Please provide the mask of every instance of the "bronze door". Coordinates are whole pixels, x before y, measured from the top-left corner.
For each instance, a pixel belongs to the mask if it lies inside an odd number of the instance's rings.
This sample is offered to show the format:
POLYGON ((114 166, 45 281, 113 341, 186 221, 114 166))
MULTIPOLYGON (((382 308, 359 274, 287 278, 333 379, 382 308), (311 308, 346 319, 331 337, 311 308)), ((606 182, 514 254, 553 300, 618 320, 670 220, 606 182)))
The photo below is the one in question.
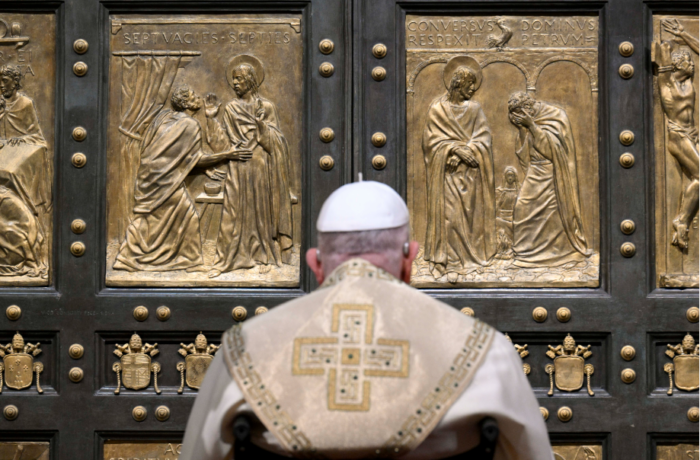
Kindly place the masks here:
POLYGON ((0 458, 176 458, 189 412, 224 329, 317 287, 302 258, 315 241, 315 219, 326 195, 358 175, 392 185, 404 195, 412 212, 412 232, 423 248, 413 270, 415 286, 509 334, 537 395, 559 459, 697 458, 698 278, 697 156, 697 8, 686 2, 479 2, 421 1, 140 2, 71 0, 5 2, 0 10, 0 286, 6 310, 2 329, 0 458))

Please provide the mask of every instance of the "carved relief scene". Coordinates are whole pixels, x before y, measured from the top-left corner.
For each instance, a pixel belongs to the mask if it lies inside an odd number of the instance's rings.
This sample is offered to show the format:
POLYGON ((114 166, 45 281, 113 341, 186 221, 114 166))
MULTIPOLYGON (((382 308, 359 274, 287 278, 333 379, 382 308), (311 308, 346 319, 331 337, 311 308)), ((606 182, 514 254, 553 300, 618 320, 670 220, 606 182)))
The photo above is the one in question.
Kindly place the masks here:
POLYGON ((554 460, 603 460, 603 452, 602 445, 570 444, 554 444, 553 446, 554 460))
POLYGON ((600 260, 598 156, 598 18, 594 16, 497 16, 449 17, 408 15, 406 21, 407 198, 411 214, 411 232, 422 248, 413 266, 413 285, 417 287, 598 287, 600 260))
POLYGON ((653 21, 653 40, 651 48, 651 57, 654 76, 654 115, 656 254, 657 286, 664 288, 698 288, 699 247, 698 242, 698 80, 697 76, 699 24, 698 16, 681 16, 655 15, 653 21))
POLYGON ((301 166, 303 94, 301 17, 297 15, 247 15, 111 16, 107 188, 107 286, 298 286, 301 218, 301 166))
POLYGON ((0 286, 47 286, 50 282, 50 259, 53 228, 53 201, 52 192, 53 174, 56 70, 55 65, 55 16, 50 14, 2 14, 0 16, 0 124, 0 286))
POLYGON ((657 445, 656 450, 656 460, 700 460, 700 450, 697 443, 681 443, 677 444, 673 444, 657 445))

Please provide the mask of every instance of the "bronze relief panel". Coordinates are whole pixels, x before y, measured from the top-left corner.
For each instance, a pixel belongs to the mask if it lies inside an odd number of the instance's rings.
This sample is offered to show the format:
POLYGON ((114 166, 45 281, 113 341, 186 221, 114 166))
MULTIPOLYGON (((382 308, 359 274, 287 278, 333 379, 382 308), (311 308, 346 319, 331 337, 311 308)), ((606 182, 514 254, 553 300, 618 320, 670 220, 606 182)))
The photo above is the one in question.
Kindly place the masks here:
POLYGON ((555 460, 603 460, 603 454, 602 445, 570 444, 557 444, 552 446, 555 460))
POLYGON ((53 235, 53 183, 56 59, 56 27, 54 14, 17 14, 1 13, 0 18, 0 146, 0 235, 0 286, 45 286, 50 284, 50 258, 53 235))
POLYGON ((301 237, 301 165, 303 88, 301 16, 288 14, 230 15, 133 15, 111 16, 108 149, 107 252, 106 284, 112 286, 298 286, 301 237))
POLYGON ((49 442, 0 442, 0 459, 17 460, 49 460, 50 456, 49 442))
POLYGON ((697 443, 692 444, 690 443, 683 443, 681 444, 657 445, 656 450, 656 460, 700 460, 700 451, 697 443))
POLYGON ((651 50, 654 75, 654 138, 655 158, 656 286, 664 288, 697 288, 699 259, 698 230, 698 83, 697 79, 699 23, 698 16, 666 15, 655 15, 653 19, 653 40, 651 50))
POLYGON ((104 460, 141 459, 177 460, 181 451, 183 445, 179 442, 148 442, 126 441, 105 441, 104 446, 103 455, 104 460))
POLYGON ((599 285, 600 256, 598 169, 598 20, 597 16, 550 17, 528 16, 498 16, 448 17, 408 15, 406 19, 406 48, 408 205, 411 210, 413 236, 423 245, 414 265, 413 285, 419 287, 595 287, 599 285))

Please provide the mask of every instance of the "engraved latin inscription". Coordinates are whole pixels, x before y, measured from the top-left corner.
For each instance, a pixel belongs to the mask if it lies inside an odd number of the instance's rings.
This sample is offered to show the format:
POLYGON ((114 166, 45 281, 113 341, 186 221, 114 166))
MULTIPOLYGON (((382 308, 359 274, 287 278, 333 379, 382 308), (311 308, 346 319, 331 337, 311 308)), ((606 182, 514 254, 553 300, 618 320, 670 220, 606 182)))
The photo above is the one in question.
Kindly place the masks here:
POLYGON ((177 460, 182 451, 182 444, 179 442, 145 442, 123 441, 115 441, 109 440, 104 443, 104 447, 103 456, 104 460, 148 459, 151 460, 177 460))
POLYGON ((599 245, 597 115, 598 18, 594 17, 466 17, 460 18, 408 16, 406 21, 407 71, 408 200, 412 213, 412 231, 423 245, 414 265, 413 284, 419 287, 594 287, 599 285, 599 245))
POLYGON ((111 72, 108 171, 108 224, 107 285, 118 286, 291 286, 298 285, 301 210, 300 185, 301 123, 296 114, 302 112, 301 23, 298 16, 272 15, 265 17, 223 16, 111 17, 111 72))

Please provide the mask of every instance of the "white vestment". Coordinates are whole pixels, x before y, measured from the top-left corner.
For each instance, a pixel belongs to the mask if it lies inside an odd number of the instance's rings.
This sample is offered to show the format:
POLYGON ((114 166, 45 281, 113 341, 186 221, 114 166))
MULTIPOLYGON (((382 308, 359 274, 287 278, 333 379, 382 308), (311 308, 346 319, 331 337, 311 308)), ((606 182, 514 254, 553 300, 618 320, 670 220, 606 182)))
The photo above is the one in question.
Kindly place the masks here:
POLYGON ((291 301, 228 331, 200 389, 187 426, 180 460, 220 460, 231 458, 234 418, 244 413, 253 417, 252 441, 261 448, 290 457, 311 453, 320 458, 363 458, 376 454, 414 460, 444 458, 468 451, 479 443, 478 422, 488 415, 497 419, 500 434, 494 460, 553 460, 553 455, 547 432, 536 399, 522 369, 522 361, 510 342, 492 328, 406 285, 364 260, 354 259, 338 267, 318 290, 307 296, 291 301))

